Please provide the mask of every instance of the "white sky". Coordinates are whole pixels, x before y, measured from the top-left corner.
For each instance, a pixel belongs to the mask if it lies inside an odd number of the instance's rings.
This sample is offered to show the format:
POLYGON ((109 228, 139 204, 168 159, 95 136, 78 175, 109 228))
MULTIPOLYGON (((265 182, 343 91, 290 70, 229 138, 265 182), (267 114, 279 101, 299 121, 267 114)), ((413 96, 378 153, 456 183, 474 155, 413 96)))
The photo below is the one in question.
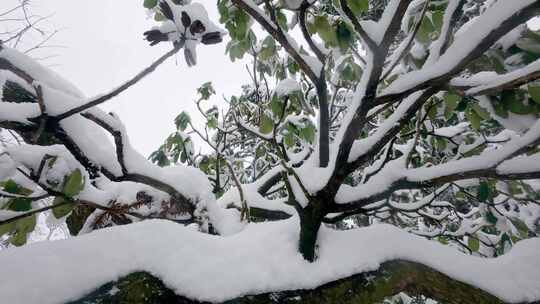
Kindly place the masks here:
MULTIPOLYGON (((103 93, 120 84, 148 65, 155 59, 170 49, 171 45, 165 44, 151 47, 143 39, 142 33, 156 24, 148 18, 140 0, 135 1, 129 0, 44 0, 32 2, 33 12, 42 15, 53 14, 47 27, 61 29, 50 45, 61 45, 66 48, 46 48, 37 53, 32 53, 35 58, 53 54, 58 56, 41 62, 48 65, 77 86, 88 96, 103 93)), ((135 148, 145 155, 155 150, 174 129, 173 118, 183 110, 191 114, 193 122, 200 124, 201 120, 194 103, 197 88, 206 81, 212 81, 217 92, 212 102, 219 103, 222 95, 229 96, 240 91, 240 86, 249 82, 249 76, 244 68, 247 61, 232 63, 225 53, 226 41, 218 45, 210 46, 200 45, 198 49, 198 65, 191 68, 187 67, 181 54, 159 67, 157 71, 126 92, 110 101, 102 106, 105 110, 117 112, 126 125, 131 141, 135 148)), ((207 6, 211 20, 219 21, 215 0, 198 0, 207 6)), ((20 0, 1 0, 0 11, 4 11, 16 5, 20 0)), ((9 23, 0 23, 0 31, 10 27, 9 23)), ((535 22, 535 28, 540 27, 540 22, 535 22)))
MULTIPOLYGON (((143 32, 155 25, 152 19, 148 19, 142 1, 122 0, 48 0, 46 1, 33 1, 32 8, 34 13, 42 15, 53 14, 47 27, 54 27, 61 30, 49 44, 54 45, 60 44, 66 48, 48 48, 32 55, 38 57, 54 54, 59 56, 42 61, 56 71, 79 87, 88 97, 105 92, 120 84, 144 68, 171 48, 170 43, 151 47, 143 39, 143 32)), ((206 81, 212 81, 217 92, 217 96, 212 102, 220 102, 222 95, 228 96, 239 91, 241 85, 250 81, 245 69, 245 63, 239 62, 232 63, 225 53, 226 41, 218 45, 211 46, 199 45, 198 50, 198 65, 189 69, 185 64, 182 53, 166 62, 147 78, 126 92, 102 106, 105 110, 116 112, 126 125, 132 143, 143 155, 148 155, 157 148, 174 129, 174 117, 183 110, 191 114, 194 121, 199 117, 194 102, 197 88, 206 81)), ((218 23, 218 15, 215 0, 200 1, 206 5, 211 19, 218 23)), ((18 0, 1 0, 0 11, 4 11, 18 3, 18 0)))

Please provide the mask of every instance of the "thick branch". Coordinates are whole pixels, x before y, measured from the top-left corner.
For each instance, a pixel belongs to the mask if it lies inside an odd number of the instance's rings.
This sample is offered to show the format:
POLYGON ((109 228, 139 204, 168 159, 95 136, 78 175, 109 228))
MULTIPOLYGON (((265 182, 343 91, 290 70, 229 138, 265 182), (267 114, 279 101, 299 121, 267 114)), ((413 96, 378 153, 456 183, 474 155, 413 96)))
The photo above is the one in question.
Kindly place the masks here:
POLYGON ((299 18, 300 27, 305 40, 306 40, 311 49, 316 55, 319 60, 323 63, 326 61, 325 55, 323 53, 319 48, 314 42, 310 34, 307 29, 306 22, 307 17, 306 14, 307 10, 310 6, 311 5, 308 1, 304 1, 300 7, 299 18))
POLYGON ((506 74, 496 76, 495 78, 486 83, 477 85, 473 83, 470 87, 466 86, 456 86, 460 90, 465 90, 464 95, 474 96, 491 95, 496 95, 505 90, 510 89, 517 88, 523 85, 534 81, 540 79, 540 60, 538 60, 525 67, 506 74))
POLYGON ((340 4, 343 11, 353 25, 354 28, 357 33, 367 46, 368 49, 373 53, 377 51, 378 47, 378 46, 369 35, 363 28, 359 22, 359 21, 352 11, 348 5, 347 0, 340 0, 340 4))
POLYGON ((313 71, 304 59, 294 47, 290 43, 287 38, 279 28, 277 24, 273 24, 258 10, 254 7, 242 0, 232 0, 232 2, 243 10, 247 13, 259 23, 267 32, 271 34, 274 39, 280 43, 291 57, 297 62, 299 66, 306 75, 315 83, 319 77, 317 71, 313 71))
POLYGON ((102 170, 107 176, 109 178, 114 181, 131 181, 145 184, 162 191, 168 194, 184 203, 188 203, 191 201, 179 192, 172 186, 155 178, 137 173, 129 172, 129 170, 126 166, 124 159, 124 141, 122 132, 104 120, 88 112, 83 114, 84 117, 94 122, 102 127, 114 137, 116 146, 117 158, 122 168, 123 176, 116 176, 108 172, 102 170))

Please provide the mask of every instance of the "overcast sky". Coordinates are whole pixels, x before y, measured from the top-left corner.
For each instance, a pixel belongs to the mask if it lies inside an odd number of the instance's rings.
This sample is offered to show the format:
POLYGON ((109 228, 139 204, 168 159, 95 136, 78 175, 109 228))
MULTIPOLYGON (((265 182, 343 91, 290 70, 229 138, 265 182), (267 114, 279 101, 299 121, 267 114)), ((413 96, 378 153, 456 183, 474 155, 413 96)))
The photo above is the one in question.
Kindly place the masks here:
MULTIPOLYGON (((37 53, 31 53, 35 57, 57 55, 57 57, 42 61, 79 87, 88 97, 105 92, 122 83, 148 65, 155 59, 170 49, 170 45, 166 44, 150 47, 143 39, 142 33, 155 25, 142 5, 143 0, 45 0, 31 2, 34 13, 42 15, 53 14, 45 26, 50 29, 55 28, 61 30, 48 45, 62 45, 64 48, 46 48, 37 53)), ((225 53, 226 40, 223 44, 211 46, 200 45, 198 49, 198 65, 188 69, 181 54, 159 67, 157 71, 129 90, 102 106, 105 110, 117 112, 125 124, 133 144, 143 155, 148 155, 157 148, 174 129, 173 118, 183 110, 190 112, 194 121, 201 121, 193 101, 196 95, 196 88, 206 81, 213 81, 218 96, 211 100, 215 103, 221 102, 221 95, 229 96, 239 92, 241 85, 250 81, 245 69, 246 62, 231 62, 225 53)), ((215 0, 198 1, 205 4, 212 19, 217 22, 218 18, 215 0)), ((16 5, 20 0, 1 0, 0 12, 16 5)), ((10 23, 1 23, 0 30, 4 30, 10 23)), ((540 22, 536 22, 535 28, 540 27, 540 22)), ((29 38, 37 38, 35 33, 29 38)))
MULTIPOLYGON (((32 54, 36 57, 54 54, 59 56, 41 62, 52 68, 77 86, 88 96, 99 94, 111 89, 131 77, 171 48, 170 43, 151 47, 143 39, 142 33, 156 24, 148 17, 141 1, 125 0, 92 1, 88 0, 48 0, 32 2, 33 12, 42 15, 54 14, 46 27, 61 29, 49 45, 62 45, 66 48, 48 48, 32 54)), ((228 96, 239 91, 241 85, 248 82, 249 76, 245 71, 245 63, 239 62, 232 63, 225 53, 226 42, 212 46, 199 45, 198 50, 198 65, 188 69, 181 54, 171 59, 161 66, 150 76, 126 92, 102 106, 105 110, 117 112, 125 124, 133 144, 144 156, 155 150, 174 129, 174 117, 183 110, 189 111, 196 120, 198 116, 194 101, 197 88, 206 81, 212 81, 219 96, 212 101, 219 102, 223 94, 228 96)), ((215 0, 199 1, 205 3, 211 17, 217 24, 218 18, 215 0)), ((19 0, 1 0, 1 12, 16 4, 19 0)))

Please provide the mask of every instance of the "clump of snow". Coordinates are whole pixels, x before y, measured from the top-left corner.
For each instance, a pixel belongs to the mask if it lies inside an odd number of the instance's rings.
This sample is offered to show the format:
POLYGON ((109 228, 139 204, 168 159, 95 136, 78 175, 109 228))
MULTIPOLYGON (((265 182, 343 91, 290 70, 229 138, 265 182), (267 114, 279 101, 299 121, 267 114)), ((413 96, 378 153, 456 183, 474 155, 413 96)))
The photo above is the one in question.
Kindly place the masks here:
POLYGON ((9 279, 0 283, 0 294, 4 303, 60 303, 77 299, 101 285, 134 271, 148 271, 162 279, 166 285, 179 294, 203 301, 220 302, 244 295, 284 290, 311 289, 328 282, 362 272, 375 270, 385 261, 399 259, 422 263, 446 274, 455 279, 474 285, 508 302, 526 302, 540 299, 540 239, 521 240, 507 255, 494 259, 485 259, 466 255, 444 245, 410 234, 390 225, 378 225, 350 231, 336 231, 323 228, 319 240, 320 246, 319 259, 311 264, 305 261, 297 251, 298 231, 298 218, 281 222, 250 224, 241 233, 228 237, 206 235, 167 221, 149 221, 97 231, 78 238, 44 243, 35 243, 25 247, 0 251, 1 276, 9 279))
POLYGON ((317 76, 321 74, 324 66, 318 58, 308 55, 304 55, 302 54, 300 55, 302 58, 310 68, 317 76))
POLYGON ((478 96, 479 104, 482 108, 486 109, 491 115, 491 117, 504 127, 504 128, 520 133, 527 131, 537 120, 536 116, 531 114, 527 115, 521 115, 510 112, 508 112, 508 117, 506 118, 502 117, 497 114, 488 97, 486 96, 478 96))
POLYGON ((0 50, 0 57, 5 59, 21 70, 26 72, 33 78, 54 89, 59 90, 76 97, 83 97, 84 95, 80 90, 71 83, 60 76, 56 73, 31 59, 26 55, 4 45, 0 50))
POLYGON ((38 104, 28 103, 16 103, 0 102, 0 121, 6 121, 17 122, 26 124, 30 124, 27 118, 40 116, 40 110, 38 104))
POLYGON ((445 127, 437 129, 433 132, 436 135, 442 136, 444 137, 451 138, 463 133, 464 132, 468 130, 469 124, 468 122, 462 122, 457 125, 453 126, 445 127))
MULTIPOLYGON (((234 214, 217 207, 216 201, 212 194, 210 183, 203 172, 193 167, 177 166, 163 168, 156 166, 132 148, 124 126, 116 116, 107 114, 98 108, 91 108, 85 112, 103 121, 116 131, 122 133, 124 164, 129 174, 139 174, 169 185, 193 203, 196 207, 198 216, 207 216, 220 233, 238 231, 238 225, 234 224, 234 214)), ((71 84, 52 71, 36 62, 27 56, 7 47, 3 47, 0 52, 0 56, 27 73, 34 79, 32 86, 11 73, 1 73, 0 84, 7 79, 15 81, 30 91, 34 90, 33 86, 41 86, 47 114, 54 116, 84 104, 90 100, 71 84)), ((103 168, 117 177, 122 177, 123 172, 116 154, 116 148, 109 135, 102 127, 78 114, 60 120, 61 127, 80 150, 96 168, 103 168)), ((28 145, 10 149, 9 153, 12 158, 30 168, 36 170, 46 153, 60 157, 68 162, 71 170, 79 167, 83 172, 87 172, 63 146, 39 147, 28 145)), ((17 104, 0 102, 0 120, 29 123, 28 119, 38 117, 41 113, 38 104, 17 104)), ((99 189, 87 183, 87 187, 80 193, 80 198, 106 205, 108 200, 121 198, 118 193, 99 189)), ((203 6, 195 3, 181 8, 199 19, 210 22, 203 6)), ((208 23, 206 29, 213 29, 208 23)))
POLYGON ((279 82, 275 89, 275 93, 279 96, 284 96, 301 90, 300 84, 295 80, 290 78, 288 78, 279 82))

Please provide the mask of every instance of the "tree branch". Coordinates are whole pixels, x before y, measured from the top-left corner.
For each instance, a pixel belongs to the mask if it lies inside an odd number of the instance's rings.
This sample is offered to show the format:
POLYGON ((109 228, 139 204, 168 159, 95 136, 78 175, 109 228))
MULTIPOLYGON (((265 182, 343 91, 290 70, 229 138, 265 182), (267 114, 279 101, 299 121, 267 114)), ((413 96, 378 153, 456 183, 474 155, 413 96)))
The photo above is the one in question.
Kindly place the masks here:
POLYGON ((91 99, 84 104, 71 109, 53 117, 58 121, 59 121, 88 109, 95 106, 105 102, 118 95, 137 83, 145 77, 152 73, 156 68, 169 58, 174 55, 181 49, 182 45, 178 44, 174 44, 174 48, 159 58, 149 66, 140 72, 131 79, 126 82, 117 88, 107 93, 91 99))

